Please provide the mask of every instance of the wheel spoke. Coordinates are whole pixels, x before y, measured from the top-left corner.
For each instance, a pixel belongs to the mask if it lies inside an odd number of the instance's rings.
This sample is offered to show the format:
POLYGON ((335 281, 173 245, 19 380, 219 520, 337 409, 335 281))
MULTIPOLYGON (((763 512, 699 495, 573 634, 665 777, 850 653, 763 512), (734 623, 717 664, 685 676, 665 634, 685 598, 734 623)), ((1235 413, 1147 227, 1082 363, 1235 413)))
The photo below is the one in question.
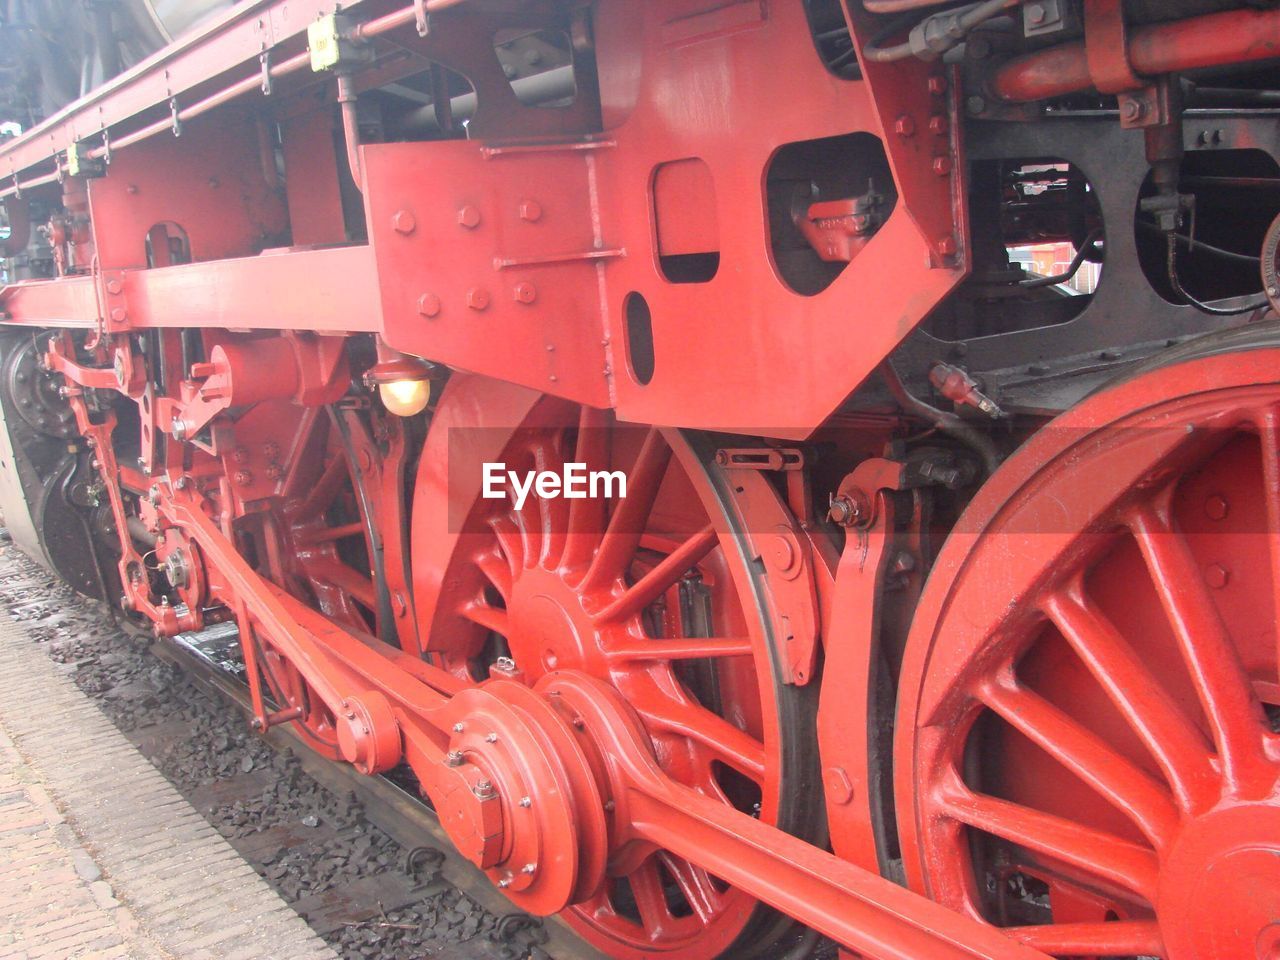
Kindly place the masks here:
POLYGON ((1161 506, 1145 505, 1133 510, 1128 523, 1139 545, 1211 729, 1227 782, 1235 790, 1270 789, 1276 776, 1265 757, 1263 713, 1252 686, 1193 557, 1182 535, 1172 528, 1166 495, 1161 506))
POLYGON ((698 920, 705 924, 711 920, 720 908, 722 897, 707 871, 694 865, 688 861, 665 852, 658 853, 664 866, 673 879, 698 920))
POLYGON ((505 603, 510 601, 513 584, 511 571, 501 556, 496 552, 485 552, 476 557, 476 564, 486 578, 498 592, 505 603))
POLYGON ((1177 829, 1180 815, 1165 791, 1152 779, 1104 741, 1049 702, 1020 684, 1009 667, 982 688, 978 696, 992 710, 1092 788, 1111 804, 1129 816, 1157 849, 1164 847, 1177 829))
POLYGON ((349 480, 349 471, 347 462, 344 456, 338 455, 329 460, 319 480, 305 498, 294 506, 287 514, 291 522, 298 523, 317 518, 323 515, 338 496, 344 483, 349 480))
POLYGON ((361 574, 354 569, 335 560, 327 559, 310 560, 306 565, 307 572, 313 580, 328 584, 349 595, 370 610, 377 610, 376 590, 372 578, 361 574))
POLYGON ((660 939, 662 934, 671 924, 673 919, 668 908, 666 898, 656 860, 654 855, 650 855, 628 878, 642 924, 652 939, 660 939))
POLYGON ((1213 801, 1210 794, 1216 792, 1208 742, 1113 626, 1088 600, 1078 584, 1069 589, 1051 594, 1041 603, 1044 611, 1147 748, 1164 775, 1182 809, 1193 810, 1213 801))
POLYGON ((311 545, 331 542, 355 536, 365 536, 366 532, 365 524, 361 521, 354 522, 334 527, 319 528, 302 533, 299 538, 301 543, 311 545))
POLYGON ((606 656, 612 660, 621 661, 664 661, 723 658, 753 655, 753 645, 749 638, 695 638, 658 639, 634 638, 628 643, 611 645, 606 651, 606 656))
POLYGON ((604 586, 625 573, 633 558, 658 495, 672 452, 660 430, 653 428, 649 432, 628 478, 627 497, 618 502, 609 521, 600 545, 580 588, 586 591, 604 586))
POLYGON ((652 698, 637 708, 650 727, 656 730, 680 735, 706 748, 728 765, 757 783, 763 784, 766 771, 764 743, 704 707, 671 699, 652 698))
POLYGON ((940 793, 939 801, 942 811, 951 818, 973 828, 999 837, 1117 885, 1154 903, 1158 886, 1159 862, 1154 851, 1125 840, 1062 818, 1011 802, 970 791, 957 778, 955 783, 940 793))
POLYGON ((523 558, 522 543, 520 531, 516 523, 508 513, 490 519, 489 524, 500 549, 506 559, 511 577, 514 578, 518 576, 523 566, 523 558))
MULTIPOLYGON (((566 525, 566 543, 562 562, 570 570, 589 564, 603 534, 606 503, 601 497, 571 500, 566 525)), ((584 406, 580 414, 575 459, 585 464, 588 471, 609 469, 612 432, 608 429, 609 415, 604 411, 584 406)))
POLYGON ((1012 937, 1047 954, 1058 956, 1119 957, 1165 957, 1165 951, 1158 923, 1151 921, 1117 921, 1092 923, 1069 923, 1011 928, 1007 932, 1012 937))
MULTIPOLYGON (((533 492, 529 495, 537 500, 540 541, 539 560, 544 568, 553 569, 561 562, 566 544, 569 501, 562 496, 549 498, 537 497, 533 492)), ((549 442, 540 442, 533 448, 537 470, 563 474, 564 461, 549 442)))
POLYGON ((463 617, 487 629, 504 636, 509 636, 510 623, 508 615, 506 611, 477 600, 463 606, 460 612, 463 617))
POLYGON ((634 584, 627 589, 596 616, 597 622, 604 623, 618 622, 636 615, 678 582, 687 572, 704 558, 718 545, 718 538, 714 529, 708 526, 685 541, 634 584))

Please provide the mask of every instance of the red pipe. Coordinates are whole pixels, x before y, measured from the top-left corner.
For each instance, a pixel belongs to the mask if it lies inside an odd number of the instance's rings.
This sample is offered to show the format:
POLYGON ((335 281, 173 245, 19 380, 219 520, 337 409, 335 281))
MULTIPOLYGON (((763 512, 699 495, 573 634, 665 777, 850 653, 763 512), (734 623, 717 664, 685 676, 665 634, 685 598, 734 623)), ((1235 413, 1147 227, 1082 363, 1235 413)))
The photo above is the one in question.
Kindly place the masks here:
MULTIPOLYGON (((1167 23, 1134 28, 1130 31, 1129 58, 1134 73, 1151 76, 1232 64, 1280 58, 1280 10, 1236 10, 1167 23)), ((1088 68, 1085 44, 1079 41, 1013 60, 996 71, 992 89, 1002 100, 1020 102, 1051 98, 1090 89, 1095 85, 1088 68)))

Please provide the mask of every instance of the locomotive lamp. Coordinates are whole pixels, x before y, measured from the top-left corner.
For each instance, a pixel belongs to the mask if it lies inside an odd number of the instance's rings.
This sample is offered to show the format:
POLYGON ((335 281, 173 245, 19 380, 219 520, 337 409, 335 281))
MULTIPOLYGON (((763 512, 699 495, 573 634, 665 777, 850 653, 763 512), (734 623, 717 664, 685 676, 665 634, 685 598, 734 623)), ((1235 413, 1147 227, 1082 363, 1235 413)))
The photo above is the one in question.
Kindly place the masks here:
POLYGON ((378 361, 365 375, 365 382, 371 386, 377 385, 381 401, 388 411, 400 417, 412 417, 422 412, 427 406, 431 397, 431 383, 434 373, 434 365, 423 359, 406 355, 389 347, 379 339, 378 346, 378 361))

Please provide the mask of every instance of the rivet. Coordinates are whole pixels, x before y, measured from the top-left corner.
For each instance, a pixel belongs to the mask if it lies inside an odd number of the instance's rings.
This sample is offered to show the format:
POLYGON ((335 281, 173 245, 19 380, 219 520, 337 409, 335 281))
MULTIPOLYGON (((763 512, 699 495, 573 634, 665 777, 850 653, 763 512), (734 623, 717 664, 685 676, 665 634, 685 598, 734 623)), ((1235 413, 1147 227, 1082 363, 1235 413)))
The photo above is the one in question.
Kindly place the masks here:
POLYGON ((392 226, 395 231, 403 235, 408 235, 413 233, 416 228, 416 220, 412 212, 406 209, 401 209, 394 214, 392 218, 392 226))
POLYGON ((1216 563, 1211 563, 1205 569, 1205 581, 1212 589, 1222 589, 1226 587, 1229 581, 1230 575, 1228 570, 1220 564, 1216 563))
POLYGON ((928 84, 928 89, 931 95, 939 96, 947 92, 948 87, 948 83, 945 77, 937 75, 929 77, 928 84))
POLYGON ((469 290, 467 296, 467 304, 470 309, 478 311, 482 311, 487 309, 490 303, 490 297, 488 292, 483 288, 476 287, 469 290))
POLYGON ((929 124, 929 129, 931 133, 937 136, 945 136, 949 131, 949 123, 948 118, 940 114, 931 117, 929 124))
POLYGON ((894 130, 897 135, 906 138, 912 137, 916 131, 914 120, 908 115, 902 115, 896 119, 894 126, 894 130))
POLYGON ((1204 506, 1205 513, 1211 519, 1217 521, 1222 521, 1229 515, 1229 505, 1225 497, 1220 494, 1214 494, 1207 497, 1204 506))
POLYGON ((939 156, 934 158, 932 165, 932 169, 935 174, 939 176, 946 176, 950 174, 953 168, 953 164, 950 156, 939 156))
POLYGON ((519 207, 519 215, 521 219, 527 222, 537 222, 543 217, 543 211, 541 205, 537 202, 533 200, 526 200, 521 203, 519 207))
POLYGON ((475 229, 481 224, 481 214, 478 208, 469 204, 462 206, 458 212, 458 222, 464 229, 475 229))

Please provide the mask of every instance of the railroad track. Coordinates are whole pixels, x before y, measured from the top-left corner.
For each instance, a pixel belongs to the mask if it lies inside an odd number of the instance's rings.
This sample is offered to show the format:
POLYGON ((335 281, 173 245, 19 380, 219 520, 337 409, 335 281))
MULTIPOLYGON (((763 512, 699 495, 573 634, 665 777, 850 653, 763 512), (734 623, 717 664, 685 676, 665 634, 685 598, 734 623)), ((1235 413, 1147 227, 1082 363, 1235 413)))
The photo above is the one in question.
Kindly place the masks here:
POLYGON ((455 853, 431 810, 395 775, 369 778, 315 755, 288 726, 274 728, 261 737, 231 716, 249 713, 247 685, 236 675, 238 645, 233 630, 158 642, 132 624, 107 619, 104 607, 76 596, 8 545, 0 556, 0 601, 56 659, 75 669, 76 682, 231 843, 344 958, 474 958, 478 960, 584 960, 601 957, 558 920, 544 921, 518 912, 475 867, 455 853), (192 696, 188 683, 208 696, 192 696))

